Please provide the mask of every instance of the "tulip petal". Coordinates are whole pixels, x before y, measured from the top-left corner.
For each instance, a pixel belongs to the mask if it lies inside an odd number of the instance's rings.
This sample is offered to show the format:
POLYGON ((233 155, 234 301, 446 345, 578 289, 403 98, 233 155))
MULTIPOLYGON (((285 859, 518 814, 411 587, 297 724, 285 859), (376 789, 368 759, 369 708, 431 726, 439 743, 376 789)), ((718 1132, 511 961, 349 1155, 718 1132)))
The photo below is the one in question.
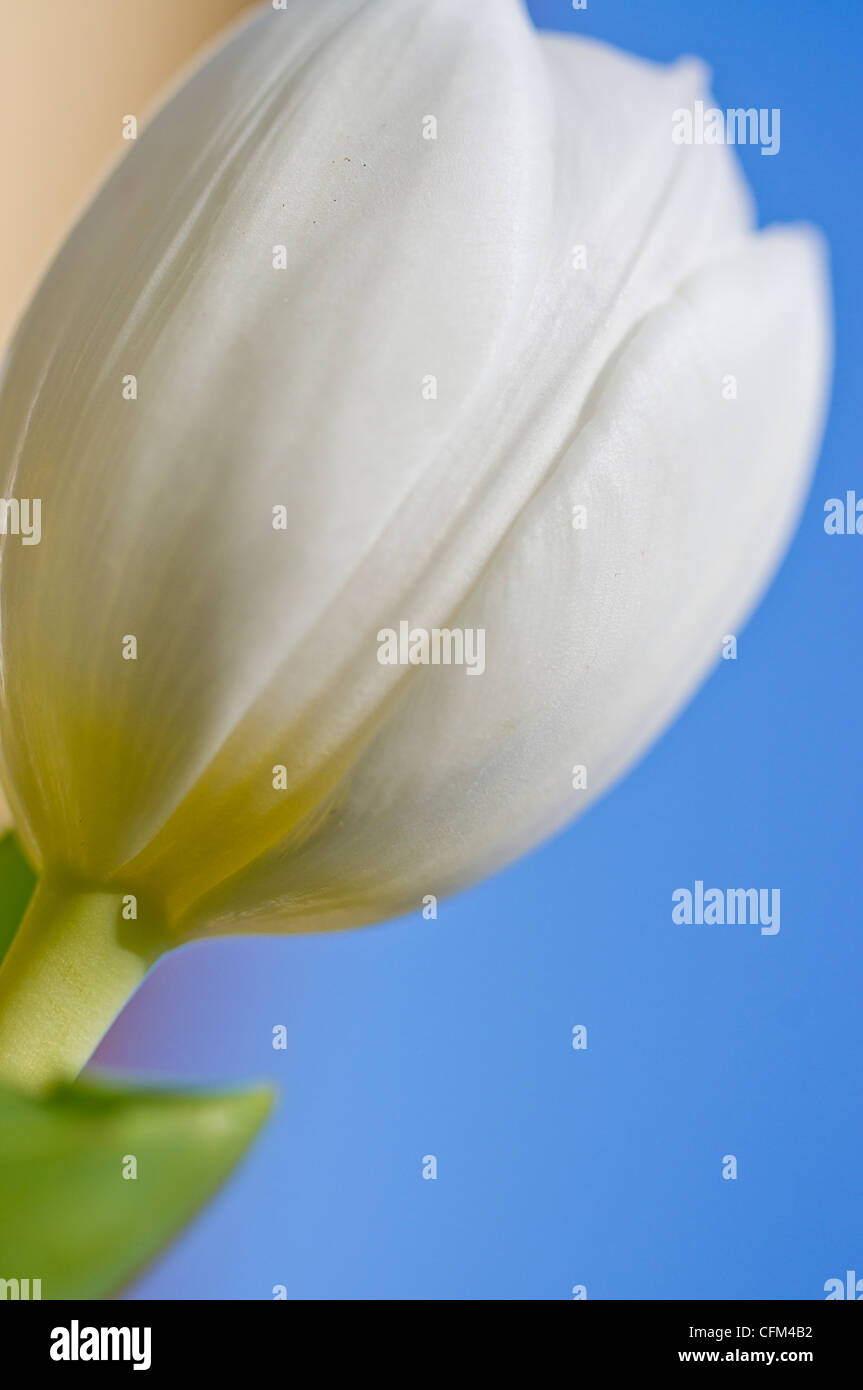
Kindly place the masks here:
POLYGON ((636 327, 594 392, 576 437, 508 534, 451 626, 486 628, 487 669, 474 679, 455 667, 422 667, 394 717, 339 788, 324 819, 303 843, 289 842, 196 906, 198 931, 340 927, 420 908, 423 895, 447 893, 508 862, 585 808, 654 740, 719 656, 722 637, 742 624, 779 560, 799 513, 822 417, 829 352, 825 278, 819 238, 807 229, 778 229, 749 240, 690 277, 670 300, 636 327), (587 789, 572 790, 573 765, 587 767, 587 789), (587 528, 572 530, 572 505, 586 507, 587 528), (729 373, 737 379, 737 399, 725 395, 729 373))
MULTIPOLYGON (((0 423, 16 495, 42 497, 46 526, 41 547, 6 550, 3 588, 4 729, 14 708, 28 711, 8 769, 26 833, 40 858, 76 865, 101 880, 147 845, 243 722, 250 728, 221 760, 235 774, 240 740, 243 764, 273 731, 261 716, 260 693, 276 680, 278 727, 300 722, 341 662, 332 655, 380 596, 353 581, 382 534, 442 470, 453 425, 486 380, 498 381, 507 341, 533 293, 552 190, 541 60, 525 17, 516 4, 480 5, 471 19, 455 3, 398 5, 328 0, 259 15, 185 86, 115 173, 58 257, 13 346, 0 403, 0 423), (434 415, 420 393, 424 373, 446 370, 447 409, 434 415), (422 118, 433 110, 443 132, 439 141, 423 141, 422 118), (131 633, 139 644, 137 665, 121 660, 121 643, 131 633), (287 505, 287 530, 273 531, 272 507, 287 505), (127 375, 137 377, 137 400, 122 399, 127 375), (274 247, 285 246, 286 269, 274 269, 274 247)), ((331 757, 339 730, 321 732, 324 747, 285 757, 303 779, 331 757)), ((356 691, 349 719, 369 716, 379 692, 356 691)), ((373 576, 380 591, 394 561, 382 553, 373 576)), ((264 809, 278 824, 290 813, 287 800, 264 809)))

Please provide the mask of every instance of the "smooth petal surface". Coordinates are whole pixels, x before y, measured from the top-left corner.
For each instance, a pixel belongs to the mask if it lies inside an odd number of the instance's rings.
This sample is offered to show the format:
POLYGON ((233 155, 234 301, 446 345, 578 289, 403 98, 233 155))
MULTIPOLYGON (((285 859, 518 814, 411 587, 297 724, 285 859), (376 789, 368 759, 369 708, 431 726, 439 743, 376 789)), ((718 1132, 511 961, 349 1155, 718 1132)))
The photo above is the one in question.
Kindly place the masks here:
POLYGON ((655 738, 719 655, 723 636, 745 619, 788 540, 808 481, 825 383, 813 364, 828 359, 819 245, 810 233, 780 230, 752 240, 685 281, 673 298, 638 325, 594 393, 577 437, 518 518, 450 626, 487 629, 488 664, 484 676, 469 680, 445 667, 424 667, 386 727, 367 750, 311 834, 272 853, 197 907, 199 930, 235 930, 238 910, 245 928, 339 926, 418 907, 425 893, 447 893, 521 853, 590 803, 655 738), (737 376, 739 397, 726 401, 720 388, 727 372, 737 376), (586 507, 587 529, 574 532, 570 520, 575 503, 586 507), (587 767, 587 789, 572 790, 573 765, 587 767))
POLYGON ((95 881, 138 884, 158 898, 179 932, 348 925, 382 917, 467 881, 518 852, 586 804, 569 786, 572 763, 586 763, 593 796, 657 733, 717 651, 718 636, 751 605, 790 530, 815 443, 826 367, 825 297, 818 255, 807 233, 752 235, 749 202, 727 149, 673 145, 670 113, 705 93, 698 64, 659 69, 592 43, 537 37, 514 1, 301 0, 244 28, 165 109, 107 185, 55 264, 17 338, 0 398, 0 439, 12 462, 8 493, 45 499, 42 545, 4 549, 2 584, 2 729, 9 785, 30 847, 39 860, 95 881), (457 668, 379 666, 376 633, 405 619, 417 627, 485 626, 488 669, 474 680, 457 668), (722 400, 721 378, 730 371, 741 382, 737 401, 722 400), (572 532, 571 506, 588 505, 588 531, 572 532), (124 634, 138 637, 138 661, 121 660, 124 634), (138 400, 121 398, 127 373, 137 376, 138 400), (272 765, 286 766, 287 788, 273 790, 272 765), (275 505, 287 507, 287 529, 272 529, 275 505))

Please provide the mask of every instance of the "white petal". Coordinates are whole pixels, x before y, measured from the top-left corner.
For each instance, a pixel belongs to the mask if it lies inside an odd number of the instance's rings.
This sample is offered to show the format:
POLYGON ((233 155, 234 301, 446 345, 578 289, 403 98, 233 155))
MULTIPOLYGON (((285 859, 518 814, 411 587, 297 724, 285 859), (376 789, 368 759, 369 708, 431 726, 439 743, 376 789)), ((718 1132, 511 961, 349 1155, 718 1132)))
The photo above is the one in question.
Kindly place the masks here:
MULTIPOLYGON (((380 603, 403 547, 381 558, 369 579, 355 579, 372 547, 401 530, 400 509, 418 508, 417 485, 431 489, 457 420, 487 377, 498 379, 507 332, 533 294, 551 187, 540 58, 519 7, 482 5, 469 21, 453 5, 328 3, 261 14, 183 90, 139 142, 67 245, 18 337, 0 407, 0 434, 13 458, 15 493, 44 498, 45 536, 39 551, 7 551, 3 598, 6 710, 28 709, 11 771, 41 853, 101 878, 145 845, 251 709, 243 752, 259 758, 269 739, 297 721, 331 681, 357 619, 380 603), (440 372, 448 406, 435 414, 420 393, 427 372, 440 372), (258 715, 256 702, 274 680, 278 727, 258 715), (118 660, 124 633, 138 637, 138 666, 118 660), (437 143, 422 140, 422 119, 432 109, 442 128, 437 143), (289 506, 288 532, 273 533, 272 507, 289 506), (122 378, 137 375, 138 402, 121 399, 122 378), (287 247, 288 270, 273 270, 273 246, 287 247)), ((310 776, 343 735, 331 722, 306 760, 310 776)), ((352 724, 368 715, 369 694, 358 690, 347 701, 352 724)))
POLYGON ((454 667, 420 667, 397 713, 336 792, 322 821, 197 906, 197 921, 211 931, 338 927, 421 907, 423 894, 449 892, 510 860, 582 810, 650 744, 718 658, 724 634, 737 632, 777 563, 798 515, 820 429, 829 354, 825 280, 819 241, 810 231, 782 229, 754 238, 697 273, 636 329, 597 387, 575 440, 519 517, 451 626, 486 628, 486 673, 475 678, 454 667), (573 765, 587 766, 587 791, 572 790, 573 765), (587 529, 572 530, 572 505, 587 507, 587 529), (724 399, 722 386, 729 372, 737 377, 738 399, 724 399))

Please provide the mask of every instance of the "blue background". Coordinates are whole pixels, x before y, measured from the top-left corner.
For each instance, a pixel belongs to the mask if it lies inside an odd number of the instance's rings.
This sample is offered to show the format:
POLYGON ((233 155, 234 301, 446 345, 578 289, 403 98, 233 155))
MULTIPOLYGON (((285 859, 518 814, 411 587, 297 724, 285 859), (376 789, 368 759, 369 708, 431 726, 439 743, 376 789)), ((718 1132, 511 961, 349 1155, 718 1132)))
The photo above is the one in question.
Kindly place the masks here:
POLYGON ((574 13, 567 0, 535 0, 531 11, 539 25, 594 35, 659 61, 694 52, 712 64, 717 105, 782 108, 782 150, 775 159, 740 151, 764 221, 810 219, 826 231, 834 259, 838 358, 829 430, 804 520, 781 574, 741 638, 737 662, 722 662, 685 714, 626 780, 557 840, 493 880, 443 905, 436 923, 415 918, 349 935, 207 943, 173 954, 152 975, 103 1046, 99 1060, 144 1074, 218 1080, 272 1077, 283 1093, 279 1113, 230 1185, 131 1292, 137 1297, 269 1299, 277 1283, 293 1298, 565 1298, 582 1282, 591 1298, 824 1298, 824 1280, 863 1268, 861 1123, 860 726, 863 537, 826 537, 823 501, 862 484, 859 407, 863 286, 858 89, 863 9, 855 0, 822 4, 733 0, 589 0, 589 11, 574 13), (780 886, 783 927, 774 938, 747 927, 689 929, 671 924, 670 892, 701 877, 707 884, 780 886), (724 1154, 738 1156, 738 1181, 721 1180, 724 1154), (438 1181, 420 1178, 424 1154, 438 1156, 438 1181), (572 1051, 571 1028, 587 1025, 589 1049, 572 1051), (272 1027, 287 1025, 288 1051, 272 1051, 272 1027))

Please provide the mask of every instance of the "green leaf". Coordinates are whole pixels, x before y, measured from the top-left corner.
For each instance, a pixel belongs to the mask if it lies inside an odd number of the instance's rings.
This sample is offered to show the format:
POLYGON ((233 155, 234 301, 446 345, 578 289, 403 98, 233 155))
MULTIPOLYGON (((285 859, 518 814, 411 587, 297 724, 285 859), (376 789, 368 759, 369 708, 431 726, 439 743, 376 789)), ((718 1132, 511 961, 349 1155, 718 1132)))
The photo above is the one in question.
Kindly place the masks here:
POLYGON ((90 1080, 63 1086, 41 1101, 0 1087, 0 1279, 41 1280, 42 1299, 97 1299, 109 1296, 136 1274, 208 1199, 233 1169, 267 1116, 273 1098, 270 1089, 261 1087, 228 1093, 194 1093, 121 1088, 90 1080))
POLYGON ((11 831, 0 837, 0 960, 1 962, 18 928, 36 884, 36 876, 23 854, 16 837, 11 831))

